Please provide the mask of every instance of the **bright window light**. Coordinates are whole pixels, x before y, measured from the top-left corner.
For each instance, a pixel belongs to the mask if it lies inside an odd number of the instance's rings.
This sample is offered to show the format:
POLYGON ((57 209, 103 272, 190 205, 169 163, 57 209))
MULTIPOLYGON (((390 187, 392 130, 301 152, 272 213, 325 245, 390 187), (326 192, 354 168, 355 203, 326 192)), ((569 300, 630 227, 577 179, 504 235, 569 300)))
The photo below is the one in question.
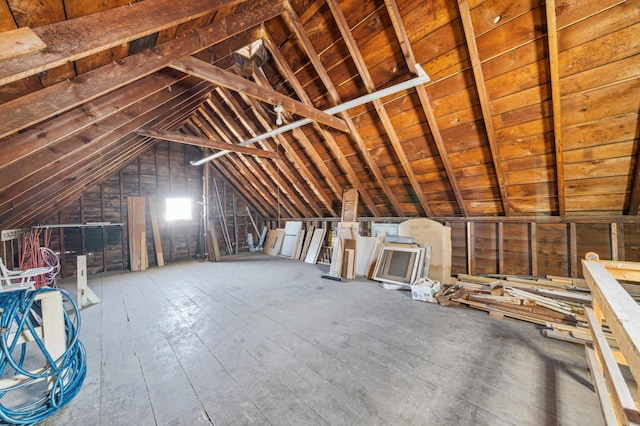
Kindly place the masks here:
POLYGON ((166 221, 191 220, 192 218, 192 203, 190 198, 166 198, 166 215, 166 221))

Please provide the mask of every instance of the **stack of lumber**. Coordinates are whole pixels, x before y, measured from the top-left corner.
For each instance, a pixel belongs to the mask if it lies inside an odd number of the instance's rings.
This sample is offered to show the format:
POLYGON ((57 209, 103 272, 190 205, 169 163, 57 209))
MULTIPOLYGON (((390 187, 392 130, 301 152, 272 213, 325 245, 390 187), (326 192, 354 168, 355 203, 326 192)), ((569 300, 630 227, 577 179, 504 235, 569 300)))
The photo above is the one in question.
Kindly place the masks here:
POLYGON ((546 336, 579 343, 590 342, 591 338, 585 315, 585 306, 591 306, 591 295, 585 280, 558 277, 538 278, 534 279, 515 276, 486 277, 460 274, 456 283, 443 289, 436 296, 439 303, 446 306, 463 305, 488 312, 491 317, 500 319, 507 317, 530 322, 547 327, 543 332, 546 336))

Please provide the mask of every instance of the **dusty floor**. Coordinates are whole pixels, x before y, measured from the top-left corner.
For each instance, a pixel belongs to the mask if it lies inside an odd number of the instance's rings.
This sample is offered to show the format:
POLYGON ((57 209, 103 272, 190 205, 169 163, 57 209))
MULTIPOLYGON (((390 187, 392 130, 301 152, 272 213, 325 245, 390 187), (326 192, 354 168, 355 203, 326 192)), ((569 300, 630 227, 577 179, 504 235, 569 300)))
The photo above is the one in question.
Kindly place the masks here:
POLYGON ((320 278, 326 267, 258 254, 246 254, 217 263, 182 263, 140 272, 90 278, 89 285, 103 301, 82 311, 82 340, 88 352, 88 375, 82 391, 68 406, 44 423, 50 425, 120 425, 269 424, 278 425, 341 424, 362 425, 385 424, 442 425, 602 425, 598 401, 590 382, 584 350, 581 346, 542 337, 535 325, 518 321, 490 319, 486 313, 465 308, 457 309, 411 300, 409 292, 385 290, 372 281, 337 282, 320 278))

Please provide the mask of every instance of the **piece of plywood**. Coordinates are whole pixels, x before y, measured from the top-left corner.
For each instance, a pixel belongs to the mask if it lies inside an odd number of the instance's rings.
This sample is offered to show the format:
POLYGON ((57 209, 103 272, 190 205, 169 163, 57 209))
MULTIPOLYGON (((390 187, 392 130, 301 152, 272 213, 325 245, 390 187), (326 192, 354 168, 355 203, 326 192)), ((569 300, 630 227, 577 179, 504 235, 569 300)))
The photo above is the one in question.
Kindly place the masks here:
POLYGON ((408 219, 398 225, 398 235, 413 237, 416 242, 425 246, 431 246, 430 266, 423 271, 428 272, 428 278, 439 281, 443 284, 449 284, 451 279, 451 259, 452 255, 451 246, 451 228, 426 218, 408 219))
POLYGON ((277 256, 280 250, 283 240, 285 233, 284 229, 276 229, 274 230, 270 230, 267 235, 264 247, 264 253, 273 256, 277 256))
POLYGON ((298 231, 298 234, 294 248, 291 258, 296 260, 300 258, 301 253, 304 241, 305 241, 305 231, 301 229, 301 230, 298 231))
POLYGON ((154 198, 149 197, 148 199, 150 216, 151 219, 155 250, 156 254, 157 265, 160 267, 164 266, 164 259, 163 254, 160 234, 158 222, 157 211, 154 198))
POLYGON ((310 242, 309 247, 307 253, 305 257, 305 262, 308 263, 314 264, 316 263, 325 237, 326 229, 323 228, 319 228, 314 230, 312 238, 310 242))
POLYGON ((40 50, 46 47, 46 44, 28 27, 24 27, 13 30, 0 33, 0 60, 23 55, 32 52, 40 50))
MULTIPOLYGON (((146 229, 146 215, 145 211, 146 203, 144 197, 127 197, 128 213, 128 236, 130 260, 130 267, 131 271, 135 271, 144 270, 142 255, 142 234, 146 229)), ((144 248, 146 252, 146 246, 144 248)))
POLYGON ((377 238, 372 237, 358 236, 356 240, 356 259, 355 274, 358 276, 365 276, 367 273, 369 268, 371 256, 377 238))

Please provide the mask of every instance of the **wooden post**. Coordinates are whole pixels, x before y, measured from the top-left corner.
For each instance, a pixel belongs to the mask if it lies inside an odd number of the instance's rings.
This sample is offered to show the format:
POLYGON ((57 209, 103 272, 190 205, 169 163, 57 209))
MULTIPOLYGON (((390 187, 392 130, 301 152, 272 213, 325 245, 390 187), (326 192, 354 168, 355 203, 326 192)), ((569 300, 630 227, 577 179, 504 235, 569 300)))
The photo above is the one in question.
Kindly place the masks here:
POLYGON ((578 277, 578 268, 577 245, 577 240, 576 223, 569 223, 569 240, 570 238, 569 250, 570 276, 574 278, 578 277))
POLYGON ((610 238, 611 256, 611 260, 618 260, 619 256, 618 251, 618 234, 617 223, 611 223, 610 226, 610 238))
POLYGON ((530 225, 530 266, 531 275, 536 276, 537 274, 537 241, 536 223, 532 222, 530 225))
POLYGON ((504 230, 503 223, 499 221, 498 226, 497 234, 498 256, 498 271, 500 274, 504 273, 504 230))

